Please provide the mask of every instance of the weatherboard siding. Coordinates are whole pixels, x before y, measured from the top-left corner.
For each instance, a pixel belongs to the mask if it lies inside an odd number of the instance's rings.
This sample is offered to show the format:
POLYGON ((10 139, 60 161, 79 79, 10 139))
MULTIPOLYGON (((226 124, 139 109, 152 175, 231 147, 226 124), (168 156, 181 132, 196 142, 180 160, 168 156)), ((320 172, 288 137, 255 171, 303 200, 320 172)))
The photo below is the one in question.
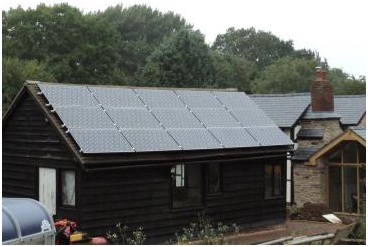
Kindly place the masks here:
POLYGON ((7 121, 3 126, 2 169, 2 191, 4 197, 26 197, 38 199, 38 172, 37 167, 61 168, 75 168, 75 164, 70 154, 66 148, 62 143, 52 127, 45 119, 37 105, 29 95, 25 94, 7 121))
MULTIPOLYGON (((81 213, 80 218, 80 224, 88 233, 100 235, 114 229, 115 225, 119 222, 130 227, 137 227, 142 226, 147 237, 148 243, 157 243, 175 239, 175 232, 181 231, 183 227, 187 227, 192 222, 196 221, 198 213, 204 212, 216 222, 220 221, 229 225, 236 223, 244 228, 249 228, 283 222, 286 216, 285 197, 270 199, 264 199, 264 164, 278 162, 284 165, 285 159, 276 160, 233 162, 222 163, 223 180, 221 193, 214 195, 205 195, 203 206, 195 208, 183 208, 172 211, 171 202, 171 181, 170 166, 160 166, 148 168, 135 168, 111 171, 99 171, 88 173, 82 173, 81 177, 80 202, 81 213)), ((202 163, 197 165, 206 165, 202 163)))

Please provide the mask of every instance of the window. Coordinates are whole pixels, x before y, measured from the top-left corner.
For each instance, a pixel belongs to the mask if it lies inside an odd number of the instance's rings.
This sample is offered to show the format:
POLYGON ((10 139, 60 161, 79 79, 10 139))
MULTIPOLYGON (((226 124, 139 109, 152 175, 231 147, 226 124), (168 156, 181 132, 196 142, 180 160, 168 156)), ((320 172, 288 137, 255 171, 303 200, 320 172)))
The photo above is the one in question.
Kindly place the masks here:
POLYGON ((76 186, 75 177, 75 171, 69 170, 58 170, 54 168, 45 168, 39 167, 39 200, 48 210, 54 216, 57 212, 57 205, 70 206, 76 206, 75 191, 75 184, 76 186))
POLYGON ((41 168, 40 166, 39 171, 39 200, 46 208, 51 215, 55 215, 56 213, 56 169, 48 168, 41 168))
POLYGON ((62 205, 75 206, 75 172, 73 171, 62 171, 61 174, 61 178, 62 196, 61 201, 62 205))
POLYGON ((281 165, 266 165, 265 168, 265 197, 268 198, 277 197, 282 196, 283 191, 282 188, 282 169, 281 165))
POLYGON ((172 185, 172 204, 173 208, 200 206, 202 205, 202 190, 203 186, 202 171, 202 165, 198 164, 189 165, 185 164, 179 164, 171 167, 172 185))
POLYGON ((327 184, 328 188, 328 202, 330 209, 336 212, 344 212, 365 214, 365 207, 366 195, 365 182, 366 178, 365 167, 366 151, 364 146, 352 141, 346 141, 329 155, 328 178, 327 184))
POLYGON ((208 181, 207 185, 208 189, 208 194, 212 194, 219 193, 221 184, 220 183, 220 177, 221 173, 220 168, 220 164, 218 163, 208 164, 208 181))
POLYGON ((185 185, 185 173, 184 164, 179 164, 173 167, 172 168, 172 173, 174 174, 175 178, 175 186, 178 187, 184 187, 185 185))

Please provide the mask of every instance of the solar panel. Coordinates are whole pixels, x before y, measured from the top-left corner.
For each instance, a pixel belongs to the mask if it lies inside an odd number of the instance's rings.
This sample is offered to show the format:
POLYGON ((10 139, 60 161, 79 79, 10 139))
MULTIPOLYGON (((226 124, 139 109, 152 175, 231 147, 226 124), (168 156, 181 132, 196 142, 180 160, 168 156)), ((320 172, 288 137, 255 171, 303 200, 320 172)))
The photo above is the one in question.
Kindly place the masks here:
POLYGON ((176 92, 188 107, 192 109, 197 108, 221 108, 223 107, 220 103, 212 93, 208 91, 200 91, 180 90, 176 90, 176 92))
POLYGON ((253 108, 257 106, 255 104, 245 93, 241 92, 226 92, 214 91, 213 94, 217 96, 218 100, 220 100, 222 104, 223 104, 229 109, 240 109, 253 108))
POLYGON ((245 127, 256 126, 275 126, 275 124, 262 110, 256 109, 236 109, 234 110, 230 110, 237 120, 241 122, 245 127))
POLYGON ((261 146, 266 146, 285 145, 291 145, 293 144, 287 135, 282 132, 278 127, 251 127, 245 129, 255 138, 260 142, 261 146))
POLYGON ((236 120, 226 109, 222 108, 219 108, 215 109, 193 109, 194 114, 198 117, 200 121, 204 123, 207 127, 241 127, 241 126, 236 120))
POLYGON ((184 150, 208 149, 221 149, 222 147, 220 144, 206 129, 202 128, 203 129, 169 129, 168 131, 180 145, 184 150))
POLYGON ((154 109, 152 113, 156 116, 160 123, 161 123, 167 128, 202 128, 202 126, 200 122, 187 108, 182 108, 184 109, 154 109))
POLYGON ((116 88, 112 87, 110 88, 106 88, 89 86, 90 90, 95 93, 95 96, 100 104, 101 104, 105 107, 120 107, 124 108, 126 107, 141 108, 145 108, 145 107, 142 101, 140 100, 132 89, 124 88, 116 88))
POLYGON ((214 149, 281 145, 293 145, 289 139, 244 93, 236 92, 220 92, 181 90, 160 90, 138 89, 73 85, 63 85, 45 84, 39 83, 39 87, 62 121, 70 131, 70 133, 84 153, 137 152, 214 149))
POLYGON ((68 128, 73 128, 94 129, 112 129, 116 128, 113 123, 108 116, 103 110, 100 106, 92 107, 86 107, 70 106, 68 107, 59 107, 55 108, 57 113, 62 121, 66 126, 68 128))
POLYGON ((137 89, 136 91, 139 96, 147 106, 152 109, 157 108, 185 108, 185 106, 176 94, 171 90, 155 90, 141 89, 137 89))
POLYGON ((72 136, 77 143, 81 150, 85 153, 102 153, 125 152, 135 152, 120 132, 116 129, 78 129, 70 128, 69 130, 72 136))
POLYGON ((165 130, 161 129, 139 129, 141 130, 135 129, 125 129, 121 130, 124 135, 135 149, 135 150, 139 152, 152 151, 162 151, 177 150, 181 150, 178 145, 170 136, 165 130))
POLYGON ((114 123, 121 129, 163 129, 159 123, 149 111, 145 108, 112 108, 106 107, 106 111, 111 118, 114 123))
POLYGON ((258 142, 243 128, 210 128, 209 130, 215 135, 217 139, 221 141, 221 142, 225 147, 226 148, 247 147, 255 147, 259 146, 258 142))
POLYGON ((38 85, 42 92, 49 102, 53 107, 58 106, 86 106, 88 107, 97 106, 98 104, 89 91, 86 86, 59 85, 55 84, 44 84, 40 83, 38 85))

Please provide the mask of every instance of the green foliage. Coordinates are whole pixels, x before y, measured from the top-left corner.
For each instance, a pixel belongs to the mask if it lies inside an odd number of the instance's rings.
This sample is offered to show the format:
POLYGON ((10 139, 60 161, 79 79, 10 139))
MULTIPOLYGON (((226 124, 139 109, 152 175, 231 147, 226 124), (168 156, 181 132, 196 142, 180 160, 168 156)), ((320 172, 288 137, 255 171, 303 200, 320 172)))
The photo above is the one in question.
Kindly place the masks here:
MULTIPOLYGON (((195 240, 200 240, 202 244, 208 245, 217 244, 215 245, 221 244, 225 244, 224 237, 226 233, 230 233, 230 227, 226 225, 225 226, 222 222, 218 222, 215 226, 213 220, 203 214, 198 214, 197 221, 196 223, 191 223, 189 228, 183 228, 182 233, 175 233, 177 244, 191 244, 195 240)), ((232 224, 232 228, 235 234, 239 234, 239 228, 236 224, 232 224)))
POLYGON ((360 218, 362 219, 359 219, 356 226, 354 230, 350 236, 350 238, 355 239, 366 239, 366 222, 364 218, 360 218))
POLYGON ((140 85, 149 86, 182 87, 204 87, 211 85, 212 80, 212 72, 213 70, 209 48, 205 43, 203 35, 198 32, 184 30, 180 30, 169 38, 157 49, 150 55, 144 68, 142 69, 141 74, 140 85))
POLYGON ((308 92, 310 85, 314 78, 315 68, 317 65, 317 61, 297 58, 285 57, 278 60, 274 63, 266 67, 261 73, 259 77, 253 82, 252 87, 252 93, 289 93, 308 92))
POLYGON ((35 9, 30 9, 24 10, 21 8, 11 9, 3 14, 3 54, 7 56, 27 60, 36 60, 45 63, 58 82, 81 83, 85 83, 100 84, 115 78, 118 59, 117 47, 118 41, 118 36, 114 29, 105 22, 98 19, 93 15, 83 15, 78 9, 65 4, 57 4, 51 7, 41 4, 35 9))
POLYGON ((344 73, 341 69, 335 68, 331 68, 328 72, 329 81, 333 84, 334 93, 343 95, 364 94, 366 93, 366 80, 365 76, 361 76, 360 78, 356 79, 355 77, 351 77, 346 73, 344 73))
POLYGON ((260 71, 261 70, 275 61, 285 56, 291 56, 294 50, 292 40, 286 41, 281 40, 270 32, 258 31, 254 28, 242 29, 236 29, 232 27, 228 29, 226 33, 218 35, 212 47, 214 49, 218 51, 238 56, 255 63, 260 71))
MULTIPOLYGON (((199 31, 194 31, 184 18, 171 12, 163 13, 145 5, 137 5, 125 8, 120 4, 100 12, 86 14, 76 8, 63 3, 52 6, 41 4, 34 9, 24 9, 20 7, 2 12, 2 28, 3 60, 9 58, 15 59, 24 66, 29 63, 43 71, 49 76, 40 76, 40 72, 34 72, 37 78, 51 78, 56 82, 153 86, 223 88, 233 88, 250 93, 278 93, 307 92, 314 75, 314 67, 319 64, 328 69, 327 61, 322 62, 318 52, 305 49, 294 50, 292 40, 284 41, 269 32, 258 31, 254 28, 242 29, 229 28, 225 34, 218 35, 211 49, 199 31)), ((351 77, 339 69, 331 68, 328 73, 336 94, 365 94, 366 80, 364 76, 357 78, 351 77)), ((6 106, 14 96, 13 90, 17 90, 20 86, 4 86, 12 89, 3 90, 3 102, 6 106)), ((14 78, 8 77, 8 81, 24 81, 24 71, 19 74, 11 74, 14 78)))
POLYGON ((157 10, 154 10, 150 7, 143 5, 135 5, 126 9, 121 5, 116 5, 118 6, 108 8, 106 11, 98 15, 101 20, 105 20, 120 34, 119 53, 119 66, 122 70, 130 79, 132 83, 136 82, 136 78, 139 68, 143 67, 148 56, 158 48, 165 38, 169 37, 178 30, 183 29, 191 30, 191 26, 186 23, 185 19, 171 12, 168 12, 164 14, 157 10))
POLYGON ((253 80, 257 72, 256 65, 252 62, 250 62, 242 58, 229 54, 225 54, 213 51, 211 54, 214 68, 213 79, 213 83, 210 87, 217 88, 236 88, 240 91, 250 93, 251 89, 251 80, 253 80))
POLYGON ((3 96, 2 101, 2 107, 3 113, 7 110, 10 104, 16 95, 19 91, 26 80, 52 81, 55 80, 54 76, 48 71, 46 65, 38 62, 34 60, 30 61, 26 61, 15 58, 3 58, 2 65, 2 92, 3 96))
POLYGON ((145 235, 142 227, 140 227, 136 229, 131 230, 128 226, 124 225, 119 222, 116 226, 114 231, 110 231, 106 234, 107 236, 108 241, 112 244, 119 245, 127 245, 125 244, 132 245, 143 245, 146 239, 146 235, 145 235))

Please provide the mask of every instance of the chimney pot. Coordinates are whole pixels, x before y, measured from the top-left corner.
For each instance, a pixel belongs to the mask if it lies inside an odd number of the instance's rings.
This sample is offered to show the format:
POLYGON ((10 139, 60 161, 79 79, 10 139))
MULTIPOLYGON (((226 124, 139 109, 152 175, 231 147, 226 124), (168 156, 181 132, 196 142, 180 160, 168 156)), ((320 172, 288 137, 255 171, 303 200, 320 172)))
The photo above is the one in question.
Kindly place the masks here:
POLYGON ((316 73, 315 74, 316 80, 325 81, 327 81, 327 71, 322 69, 321 67, 317 67, 316 69, 316 73))

